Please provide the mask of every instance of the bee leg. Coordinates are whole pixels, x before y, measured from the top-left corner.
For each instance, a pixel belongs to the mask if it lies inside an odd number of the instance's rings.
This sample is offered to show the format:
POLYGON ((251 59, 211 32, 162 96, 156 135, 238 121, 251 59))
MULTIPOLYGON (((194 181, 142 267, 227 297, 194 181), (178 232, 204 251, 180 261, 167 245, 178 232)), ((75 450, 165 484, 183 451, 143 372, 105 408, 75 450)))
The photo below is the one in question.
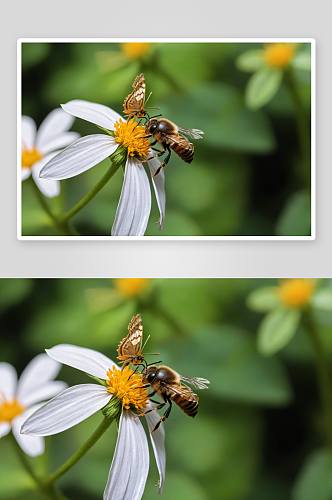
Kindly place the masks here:
MULTIPOLYGON (((163 153, 166 152, 167 149, 168 153, 168 154, 163 162, 158 168, 155 173, 152 177, 155 177, 160 171, 169 161, 171 155, 171 151, 170 147, 166 144, 162 144, 163 147, 166 148, 163 153)), ((162 156, 160 155, 155 155, 158 156, 162 156)))
POLYGON ((141 417, 155 410, 158 410, 164 407, 164 406, 168 403, 164 402, 157 405, 157 406, 151 409, 146 410, 146 411, 141 414, 136 415, 134 418, 134 419, 138 417, 141 417))
MULTIPOLYGON (((159 151, 156 155, 150 157, 138 163, 139 164, 146 162, 156 157, 163 156, 161 155, 165 154, 166 150, 164 144, 161 144, 162 148, 163 146, 163 151, 159 151)), ((152 145, 156 143, 151 143, 152 145)))
POLYGON ((151 434, 159 428, 160 424, 168 418, 171 411, 172 405, 171 399, 170 398, 166 396, 167 402, 169 403, 169 407, 166 410, 163 416, 157 423, 154 428, 151 432, 150 434, 151 434))
POLYGON ((140 389, 146 388, 150 387, 150 384, 146 384, 146 385, 138 387, 140 389))

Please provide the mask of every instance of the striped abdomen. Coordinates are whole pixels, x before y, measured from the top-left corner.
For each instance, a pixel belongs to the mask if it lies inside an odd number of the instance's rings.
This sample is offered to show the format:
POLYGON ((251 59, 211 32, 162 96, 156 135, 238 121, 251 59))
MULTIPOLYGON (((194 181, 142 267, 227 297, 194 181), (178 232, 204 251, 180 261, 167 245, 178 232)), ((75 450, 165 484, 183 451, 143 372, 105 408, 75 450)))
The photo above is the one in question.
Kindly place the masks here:
POLYGON ((194 155, 194 145, 188 141, 185 137, 179 136, 179 140, 175 141, 170 141, 169 147, 176 153, 177 153, 180 158, 187 163, 191 163, 193 159, 194 155))
POLYGON ((198 411, 198 396, 191 391, 190 392, 190 393, 185 392, 183 396, 179 393, 175 393, 171 395, 171 398, 188 416, 195 417, 198 411))

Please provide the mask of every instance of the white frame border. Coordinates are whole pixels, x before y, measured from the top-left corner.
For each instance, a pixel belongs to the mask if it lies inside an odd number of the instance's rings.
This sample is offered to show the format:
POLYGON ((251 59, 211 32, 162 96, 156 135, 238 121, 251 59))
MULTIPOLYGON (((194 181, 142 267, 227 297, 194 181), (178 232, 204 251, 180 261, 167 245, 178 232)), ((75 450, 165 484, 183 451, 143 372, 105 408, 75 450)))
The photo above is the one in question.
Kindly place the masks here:
POLYGON ((312 38, 19 38, 17 42, 17 239, 21 241, 38 240, 51 241, 114 241, 118 240, 143 241, 187 241, 282 241, 302 241, 315 240, 316 236, 316 40, 312 38), (23 43, 122 43, 125 42, 177 43, 271 43, 275 42, 294 43, 311 43, 311 49, 311 236, 161 236, 65 236, 22 236, 22 192, 21 169, 21 127, 22 93, 21 64, 21 47, 23 43))

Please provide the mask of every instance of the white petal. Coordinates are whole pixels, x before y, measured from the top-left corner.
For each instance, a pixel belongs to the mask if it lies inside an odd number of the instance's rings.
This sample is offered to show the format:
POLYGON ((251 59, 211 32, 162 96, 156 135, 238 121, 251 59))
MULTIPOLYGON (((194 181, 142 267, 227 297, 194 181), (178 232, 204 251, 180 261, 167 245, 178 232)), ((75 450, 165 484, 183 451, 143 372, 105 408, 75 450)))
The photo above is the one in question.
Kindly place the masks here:
POLYGON ((20 429, 22 425, 28 417, 41 407, 41 405, 34 405, 26 410, 25 412, 18 417, 14 419, 12 429, 13 434, 23 451, 30 456, 34 457, 43 454, 45 449, 45 445, 44 438, 42 437, 29 436, 20 434, 20 429))
POLYGON ((22 147, 29 150, 33 149, 34 145, 35 145, 36 135, 36 125, 33 119, 27 116, 22 116, 22 147))
POLYGON ((44 154, 60 149, 69 145, 80 138, 80 134, 76 132, 66 132, 51 138, 45 143, 39 147, 39 151, 44 154))
POLYGON ((151 208, 151 196, 150 187, 147 175, 142 164, 138 165, 138 159, 129 156, 126 165, 123 185, 112 230, 112 236, 143 236, 147 226, 151 208))
POLYGON ((23 181, 30 177, 31 172, 30 168, 22 168, 21 171, 21 180, 23 181))
POLYGON ((80 370, 93 376, 106 380, 107 378, 107 371, 114 366, 118 366, 106 356, 97 351, 69 344, 61 344, 46 350, 48 356, 64 364, 80 370))
POLYGON ((114 130, 114 123, 122 118, 118 113, 111 109, 106 106, 100 104, 82 100, 72 100, 65 104, 61 105, 64 110, 72 115, 85 120, 92 123, 104 128, 108 130, 114 130))
POLYGON ((0 438, 3 437, 9 433, 11 429, 11 425, 8 423, 0 423, 0 438))
POLYGON ((100 162, 109 156, 115 151, 119 144, 115 142, 114 138, 108 135, 102 135, 100 134, 87 136, 79 139, 59 153, 40 171, 40 176, 44 178, 53 180, 56 179, 60 180, 70 178, 84 172, 100 162))
POLYGON ((45 401, 55 396, 66 389, 69 385, 64 382, 60 381, 54 381, 52 382, 48 382, 43 384, 39 387, 32 391, 27 394, 23 394, 18 400, 26 407, 41 401, 45 401))
POLYGON ((104 500, 140 500, 143 494, 147 477, 149 466, 149 455, 147 439, 142 425, 138 418, 134 420, 134 414, 129 410, 123 410, 120 421, 118 437, 106 487, 103 496, 104 500))
POLYGON ((21 433, 36 436, 46 436, 58 433, 68 429, 84 420, 105 406, 111 398, 111 394, 107 392, 105 387, 95 384, 85 384, 71 387, 67 389, 44 405, 26 420, 21 429, 21 433))
POLYGON ((74 121, 74 118, 66 113, 59 107, 48 114, 42 123, 37 133, 36 142, 37 149, 43 151, 46 144, 55 137, 70 129, 74 121))
POLYGON ((7 363, 3 362, 0 365, 0 403, 2 394, 8 400, 12 400, 16 394, 17 380, 17 374, 15 368, 11 365, 7 363))
MULTIPOLYGON (((150 435, 151 440, 159 473, 159 479, 158 484, 159 490, 159 494, 162 494, 165 478, 166 462, 165 439, 165 431, 163 423, 161 423, 158 429, 150 435)), ((155 411, 154 412, 148 413, 145 417, 147 422, 150 433, 156 424, 160 419, 160 415, 155 411)), ((151 404, 149 406, 153 407, 151 404)))
POLYGON ((23 371, 18 382, 17 393, 19 400, 24 396, 28 395, 38 388, 57 376, 61 368, 61 364, 49 358, 48 354, 40 354, 33 358, 23 371))
MULTIPOLYGON (((152 177, 152 181, 157 201, 158 206, 160 213, 160 218, 158 222, 160 226, 160 230, 164 229, 163 228, 163 224, 165 219, 165 206, 166 202, 165 183, 165 176, 164 169, 161 170, 156 177, 152 177)), ((159 159, 155 158, 147 162, 150 170, 151 176, 153 176, 160 164, 159 159)))
POLYGON ((32 174, 35 182, 38 188, 43 194, 45 196, 49 198, 53 198, 54 197, 59 196, 61 189, 60 181, 58 180, 54 180, 44 179, 39 177, 39 173, 40 169, 39 168, 37 169, 38 173, 37 174, 35 169, 32 170, 32 174))

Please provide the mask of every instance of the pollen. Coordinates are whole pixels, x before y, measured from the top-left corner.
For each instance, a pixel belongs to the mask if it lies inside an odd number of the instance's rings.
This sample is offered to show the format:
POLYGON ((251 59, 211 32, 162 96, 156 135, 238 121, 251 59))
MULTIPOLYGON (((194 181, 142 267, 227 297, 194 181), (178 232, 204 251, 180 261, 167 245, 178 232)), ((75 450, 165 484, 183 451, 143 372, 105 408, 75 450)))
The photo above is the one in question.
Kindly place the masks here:
POLYGON ((128 367, 125 367, 122 371, 113 366, 113 368, 108 370, 107 375, 110 378, 106 382, 108 386, 108 392, 115 395, 118 399, 122 400, 122 408, 129 409, 133 407, 141 411, 147 406, 148 398, 147 390, 142 388, 142 376, 140 373, 136 373, 128 367))
POLYGON ((0 423, 2 422, 6 422, 10 423, 13 419, 22 413, 25 409, 17 400, 15 397, 12 401, 5 400, 7 399, 2 395, 0 395, 0 423))
POLYGON ((280 299, 284 306, 294 308, 299 308, 304 306, 308 304, 310 298, 315 288, 314 283, 308 279, 303 279, 297 278, 295 279, 287 279, 282 282, 278 291, 280 299))
POLYGON ((114 134, 116 142, 121 143, 127 150, 129 156, 135 156, 136 154, 141 157, 145 157, 149 154, 150 146, 149 140, 146 136, 145 128, 132 120, 125 122, 121 119, 114 124, 115 129, 114 134))
POLYGON ((263 52, 263 57, 266 63, 269 67, 277 69, 278 68, 283 68, 287 66, 290 62, 293 56, 295 51, 295 47, 293 44, 285 43, 274 43, 272 44, 268 44, 265 48, 263 52))
POLYGON ((39 152, 35 146, 34 145, 33 149, 29 150, 28 149, 23 147, 22 154, 22 168, 31 168, 36 162, 40 161, 43 157, 43 155, 39 152))
POLYGON ((151 43, 142 43, 144 42, 137 43, 131 42, 133 43, 121 43, 120 45, 122 50, 129 58, 134 59, 138 58, 144 55, 149 49, 151 45, 151 43))
POLYGON ((149 282, 149 278, 115 278, 114 280, 116 287, 121 294, 126 297, 131 297, 139 294, 148 286, 149 282))

